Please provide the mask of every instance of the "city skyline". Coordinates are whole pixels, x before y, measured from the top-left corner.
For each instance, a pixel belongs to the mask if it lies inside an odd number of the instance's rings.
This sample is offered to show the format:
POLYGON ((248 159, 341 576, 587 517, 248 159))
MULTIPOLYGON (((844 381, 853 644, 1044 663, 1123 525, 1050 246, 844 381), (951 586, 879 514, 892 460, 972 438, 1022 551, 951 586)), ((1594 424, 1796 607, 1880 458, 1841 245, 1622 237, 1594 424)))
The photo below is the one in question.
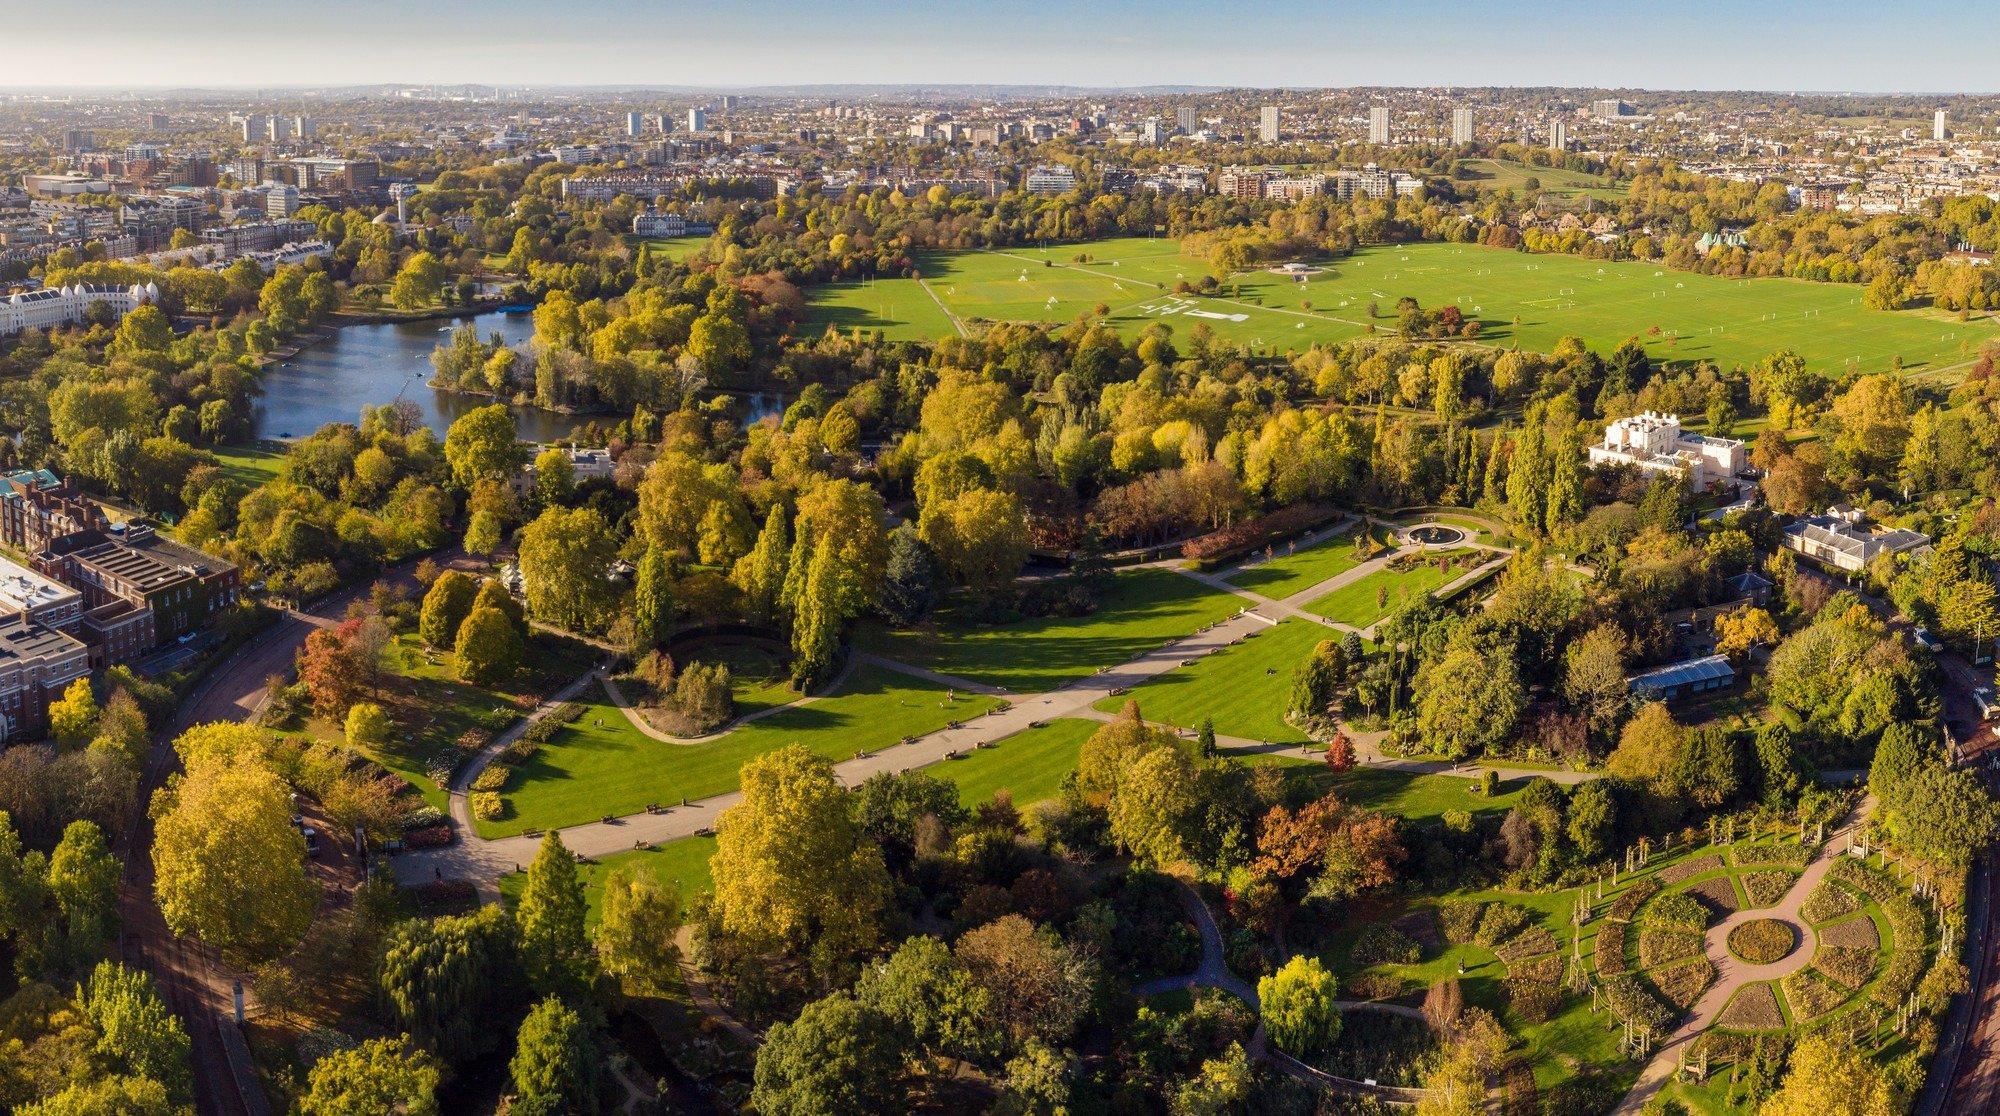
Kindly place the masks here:
POLYGON ((1182 0, 1075 7, 1042 0, 956 3, 751 0, 726 11, 624 0, 594 0, 584 20, 550 20, 546 6, 523 0, 444 0, 418 11, 382 0, 357 0, 333 18, 229 0, 193 0, 165 27, 135 0, 108 0, 83 24, 69 8, 37 7, 12 16, 6 88, 235 88, 406 83, 744 88, 812 84, 893 85, 1059 85, 1109 89, 1164 85, 1272 88, 1467 85, 1893 93, 1980 93, 1970 83, 1986 74, 1981 45, 2000 32, 2000 11, 1975 12, 1919 0, 1891 25, 1853 0, 1816 4, 1784 0, 1747 9, 1704 0, 1655 10, 1634 3, 1495 5, 1463 0, 1428 0, 1390 10, 1239 3, 1220 10, 1182 0), (1417 32, 1429 25, 1476 29, 1453 40, 1417 32), (86 50, 95 62, 87 74, 73 63, 86 50), (1656 49, 1661 44, 1698 43, 1701 50, 1656 49), (757 29, 753 49, 744 48, 745 27, 757 29), (634 49, 651 31, 658 47, 634 49))

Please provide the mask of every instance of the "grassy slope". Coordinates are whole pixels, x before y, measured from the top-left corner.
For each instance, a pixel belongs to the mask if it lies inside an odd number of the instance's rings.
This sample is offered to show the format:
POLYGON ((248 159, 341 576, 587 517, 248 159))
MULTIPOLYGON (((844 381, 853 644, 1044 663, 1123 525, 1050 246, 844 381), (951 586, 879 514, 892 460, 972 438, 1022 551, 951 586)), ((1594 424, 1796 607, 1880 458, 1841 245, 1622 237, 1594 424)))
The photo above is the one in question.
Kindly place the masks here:
MULTIPOLYGON (((1271 559, 1244 566, 1224 579, 1230 584, 1275 599, 1281 600, 1355 567, 1361 560, 1353 549, 1359 530, 1325 540, 1303 551, 1275 556, 1271 559)), ((1394 532, 1384 527, 1377 527, 1375 535, 1378 542, 1387 542, 1394 532)))
POLYGON ((1051 689, 1190 634, 1237 611, 1240 599, 1178 574, 1157 568, 1121 572, 1089 616, 1029 618, 996 627, 967 624, 948 614, 939 618, 936 632, 889 632, 878 629, 865 633, 859 645, 886 657, 1024 693, 1051 689))
POLYGON ((737 789, 739 768, 750 759, 798 742, 836 762, 939 728, 950 721, 980 715, 996 704, 991 699, 962 695, 947 709, 941 699, 942 689, 893 671, 869 667, 858 669, 834 696, 786 709, 706 744, 684 745, 656 741, 636 730, 619 710, 599 698, 516 773, 504 793, 510 812, 499 821, 479 824, 480 833, 490 838, 598 820, 601 816, 636 813, 649 804, 701 799, 737 789))
POLYGON ((1064 776, 1075 769, 1082 744, 1102 725, 1095 721, 1065 717, 1002 739, 994 747, 978 749, 930 767, 928 772, 959 784, 961 801, 968 806, 990 800, 995 791, 1006 788, 1018 808, 1058 795, 1064 776))
POLYGON ((1290 618, 1236 646, 1218 651, 1138 686, 1128 695, 1100 700, 1095 708, 1115 713, 1128 700, 1137 700, 1146 719, 1192 729, 1204 715, 1213 717, 1217 734, 1272 742, 1301 743, 1309 738, 1283 721, 1293 669, 1321 639, 1339 638, 1339 633, 1311 621, 1290 618))
POLYGON ((237 445, 212 448, 226 476, 247 488, 254 488, 277 477, 284 459, 284 454, 253 446, 237 445))

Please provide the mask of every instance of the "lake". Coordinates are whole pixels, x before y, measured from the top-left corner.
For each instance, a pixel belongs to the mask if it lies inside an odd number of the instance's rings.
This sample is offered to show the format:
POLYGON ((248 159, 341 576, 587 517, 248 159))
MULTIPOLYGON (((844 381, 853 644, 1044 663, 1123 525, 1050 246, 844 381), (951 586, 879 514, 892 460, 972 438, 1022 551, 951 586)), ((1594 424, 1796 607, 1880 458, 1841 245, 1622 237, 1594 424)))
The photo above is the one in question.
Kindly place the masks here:
MULTIPOLYGON (((287 363, 268 366, 263 376, 263 393, 256 405, 256 428, 259 438, 304 437, 328 422, 358 422, 362 406, 408 399, 418 405, 423 421, 442 437, 452 421, 465 412, 493 402, 485 397, 440 391, 426 385, 432 374, 430 359, 434 347, 449 342, 451 331, 470 321, 483 339, 497 332, 514 348, 523 349, 535 331, 531 314, 509 315, 494 311, 447 320, 359 325, 334 329, 332 337, 299 353, 287 363)), ((593 420, 615 422, 615 417, 566 415, 531 407, 511 407, 522 439, 538 442, 567 441, 572 428, 593 420)))

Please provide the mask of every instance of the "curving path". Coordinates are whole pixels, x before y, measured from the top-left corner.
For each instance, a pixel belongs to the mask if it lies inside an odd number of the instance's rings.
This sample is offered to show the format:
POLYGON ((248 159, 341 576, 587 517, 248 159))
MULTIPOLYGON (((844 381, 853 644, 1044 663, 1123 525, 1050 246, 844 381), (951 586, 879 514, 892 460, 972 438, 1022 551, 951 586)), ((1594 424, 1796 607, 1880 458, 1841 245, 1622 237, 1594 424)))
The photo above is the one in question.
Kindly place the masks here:
POLYGON ((1771 907, 1737 911, 1708 929, 1704 937, 1704 954, 1716 970, 1716 980, 1692 1007, 1685 1020, 1665 1039, 1613 1115, 1637 1116, 1675 1073, 1684 1049, 1714 1022, 1735 992, 1748 984, 1776 980, 1807 966, 1816 954, 1818 937, 1801 915, 1801 907, 1849 843, 1835 838, 1852 836, 1874 810, 1874 798, 1866 798, 1829 837, 1780 902, 1771 907), (1784 958, 1771 964, 1755 965, 1737 958, 1725 946, 1729 930, 1757 919, 1774 919, 1791 925, 1798 936, 1798 946, 1784 958))

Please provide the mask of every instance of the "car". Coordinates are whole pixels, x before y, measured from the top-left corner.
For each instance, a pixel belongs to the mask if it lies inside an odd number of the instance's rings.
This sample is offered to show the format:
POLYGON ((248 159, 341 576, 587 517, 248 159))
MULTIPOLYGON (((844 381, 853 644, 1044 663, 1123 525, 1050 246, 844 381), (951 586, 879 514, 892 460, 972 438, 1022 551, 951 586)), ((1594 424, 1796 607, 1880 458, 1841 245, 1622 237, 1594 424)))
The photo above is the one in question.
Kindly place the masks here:
POLYGON ((1944 645, 1925 627, 1920 625, 1913 628, 1913 635, 1917 643, 1926 650, 1934 654, 1943 651, 1944 645))
POLYGON ((198 637, 198 633, 190 632, 179 636, 176 642, 181 645, 186 645, 195 641, 198 637))
POLYGON ((318 830, 310 825, 301 825, 301 832, 304 839, 306 856, 311 857, 317 857, 319 850, 318 830))

